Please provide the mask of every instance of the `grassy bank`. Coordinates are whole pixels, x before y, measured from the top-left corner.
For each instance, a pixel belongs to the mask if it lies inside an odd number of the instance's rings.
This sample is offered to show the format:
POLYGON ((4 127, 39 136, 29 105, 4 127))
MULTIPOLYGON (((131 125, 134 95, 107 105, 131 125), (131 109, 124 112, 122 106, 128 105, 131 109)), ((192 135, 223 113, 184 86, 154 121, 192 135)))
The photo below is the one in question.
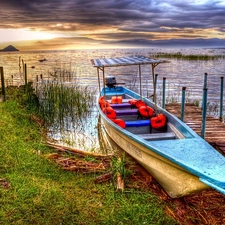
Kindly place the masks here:
POLYGON ((48 159, 47 154, 53 151, 46 146, 42 128, 38 127, 32 118, 32 113, 23 107, 14 100, 10 100, 0 104, 0 206, 0 224, 8 225, 17 224, 76 224, 171 224, 177 224, 174 220, 167 216, 164 211, 165 204, 154 195, 143 191, 130 189, 123 192, 117 192, 111 182, 103 184, 95 184, 94 180, 98 174, 84 175, 79 173, 64 171, 54 163, 48 159))

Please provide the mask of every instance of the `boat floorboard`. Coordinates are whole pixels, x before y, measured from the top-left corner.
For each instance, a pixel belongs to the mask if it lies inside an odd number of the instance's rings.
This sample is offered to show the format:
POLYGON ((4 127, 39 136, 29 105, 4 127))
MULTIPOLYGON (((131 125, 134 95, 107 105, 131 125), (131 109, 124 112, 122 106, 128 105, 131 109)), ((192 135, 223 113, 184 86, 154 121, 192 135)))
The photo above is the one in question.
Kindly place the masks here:
MULTIPOLYGON (((220 152, 224 155, 225 155, 225 123, 221 122, 220 120, 215 118, 212 116, 207 116, 206 119, 205 140, 220 152)), ((201 136, 202 129, 202 110, 198 107, 193 104, 187 103, 189 104, 185 104, 184 118, 184 122, 199 135, 201 136)), ((166 104, 166 110, 173 114, 174 115, 179 118, 181 117, 181 104, 177 103, 168 103, 170 104, 166 104)))

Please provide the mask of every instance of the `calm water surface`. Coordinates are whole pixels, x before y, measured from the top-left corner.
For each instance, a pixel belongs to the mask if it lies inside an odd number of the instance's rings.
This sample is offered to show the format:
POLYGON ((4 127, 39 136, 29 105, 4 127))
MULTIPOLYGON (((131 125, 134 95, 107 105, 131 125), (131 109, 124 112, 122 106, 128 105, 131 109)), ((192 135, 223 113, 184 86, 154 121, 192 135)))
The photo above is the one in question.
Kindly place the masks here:
MULTIPOLYGON (((9 53, 0 53, 0 66, 4 67, 5 80, 7 85, 24 83, 22 67, 23 63, 27 65, 28 79, 37 85, 37 81, 40 82, 40 76, 42 76, 43 80, 54 79, 55 72, 61 70, 71 71, 74 77, 60 78, 66 82, 73 82, 78 81, 80 84, 97 90, 98 85, 96 68, 92 67, 90 60, 94 58, 102 58, 141 55, 146 56, 153 55, 157 52, 175 53, 180 52, 184 54, 209 55, 225 55, 225 49, 150 49, 121 49, 99 50, 82 50, 60 51, 37 51, 9 53)), ((157 89, 157 98, 160 105, 161 99, 163 77, 166 77, 166 92, 167 100, 181 101, 181 90, 184 85, 186 88, 186 97, 187 101, 201 101, 202 97, 202 91, 204 79, 204 73, 208 73, 208 102, 218 105, 220 100, 220 77, 225 76, 225 65, 224 58, 206 61, 202 60, 181 60, 173 59, 168 59, 170 63, 161 64, 156 67, 155 72, 158 76, 157 89)), ((71 138, 73 146, 81 148, 89 148, 89 146, 98 146, 98 142, 96 142, 97 131, 96 127, 98 116, 93 108, 93 115, 83 125, 79 125, 84 129, 76 128, 78 132, 74 132, 74 130, 67 130, 64 135, 63 139, 71 138)), ((121 67, 107 68, 106 73, 110 75, 118 75, 116 77, 118 82, 125 82, 127 86, 133 85, 138 87, 138 66, 132 66, 130 67, 121 67)), ((148 96, 153 93, 152 85, 151 70, 151 65, 142 66, 142 74, 143 78, 142 83, 143 95, 148 96)), ((56 139, 62 139, 62 135, 56 132, 51 135, 56 139)))

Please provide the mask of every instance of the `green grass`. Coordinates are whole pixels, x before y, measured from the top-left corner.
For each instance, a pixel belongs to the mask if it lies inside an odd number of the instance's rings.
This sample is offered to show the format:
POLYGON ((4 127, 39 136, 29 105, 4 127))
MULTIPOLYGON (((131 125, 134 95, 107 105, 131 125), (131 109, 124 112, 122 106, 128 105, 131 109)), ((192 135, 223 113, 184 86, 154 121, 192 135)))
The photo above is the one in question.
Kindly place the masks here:
POLYGON ((158 198, 154 195, 140 190, 127 189, 123 192, 116 192, 114 185, 111 182, 103 184, 95 184, 94 180, 99 174, 84 175, 79 173, 64 171, 54 163, 48 159, 47 154, 52 151, 45 144, 45 139, 43 135, 43 131, 32 121, 31 116, 32 112, 14 100, 10 100, 0 103, 0 180, 3 179, 11 186, 5 189, 0 183, 0 224, 9 225, 43 224, 48 225, 57 224, 111 224, 177 224, 174 220, 166 215, 164 211, 165 204, 158 198))

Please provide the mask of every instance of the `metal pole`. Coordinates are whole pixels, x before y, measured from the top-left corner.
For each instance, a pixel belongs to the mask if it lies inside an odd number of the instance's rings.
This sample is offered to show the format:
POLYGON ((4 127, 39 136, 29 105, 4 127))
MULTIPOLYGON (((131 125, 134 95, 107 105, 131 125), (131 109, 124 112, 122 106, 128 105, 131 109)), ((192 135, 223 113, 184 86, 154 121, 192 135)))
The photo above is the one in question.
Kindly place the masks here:
POLYGON ((142 85, 141 72, 141 66, 139 63, 139 77, 140 87, 140 91, 141 101, 142 99, 142 85))
POLYGON ((163 96, 162 101, 162 108, 166 109, 165 108, 165 85, 166 79, 167 78, 163 77, 163 94, 162 98, 163 96))
POLYGON ((201 135, 204 140, 205 138, 205 134, 206 120, 207 104, 207 88, 204 88, 203 91, 203 102, 202 107, 203 105, 202 112, 202 126, 201 135))
MULTIPOLYGON (((206 88, 207 88, 207 75, 209 74, 205 73, 204 72, 204 77, 203 90, 206 88)), ((202 101, 202 109, 203 107, 203 99, 202 101)), ((204 95, 204 94, 203 93, 203 95, 204 95)))
POLYGON ((204 83, 203 88, 207 88, 207 75, 209 74, 205 73, 204 76, 204 83))
POLYGON ((105 83, 106 85, 105 74, 104 67, 102 67, 103 79, 104 92, 104 96, 106 99, 105 95, 106 97, 106 91, 105 88, 106 90, 105 83))
POLYGON ((181 107, 182 105, 181 110, 181 120, 184 121, 184 117, 185 105, 185 95, 186 87, 183 87, 182 90, 182 103, 181 107))
POLYGON ((158 74, 155 74, 155 78, 154 87, 154 98, 153 98, 156 105, 157 99, 156 100, 157 95, 156 97, 156 92, 157 80, 158 74))
POLYGON ((98 79, 99 89, 99 93, 101 89, 100 86, 100 79, 99 72, 99 68, 97 66, 97 71, 98 79))
POLYGON ((220 119, 219 117, 220 121, 223 121, 223 82, 224 84, 223 80, 224 82, 224 77, 220 77, 221 79, 221 84, 220 99, 220 119))
POLYGON ((152 82, 153 88, 153 101, 154 103, 155 93, 154 85, 155 83, 155 77, 154 70, 154 66, 152 63, 152 80, 153 84, 152 82))
POLYGON ((5 89, 4 74, 3 67, 0 67, 1 79, 2 89, 3 101, 6 101, 6 93, 5 89))

